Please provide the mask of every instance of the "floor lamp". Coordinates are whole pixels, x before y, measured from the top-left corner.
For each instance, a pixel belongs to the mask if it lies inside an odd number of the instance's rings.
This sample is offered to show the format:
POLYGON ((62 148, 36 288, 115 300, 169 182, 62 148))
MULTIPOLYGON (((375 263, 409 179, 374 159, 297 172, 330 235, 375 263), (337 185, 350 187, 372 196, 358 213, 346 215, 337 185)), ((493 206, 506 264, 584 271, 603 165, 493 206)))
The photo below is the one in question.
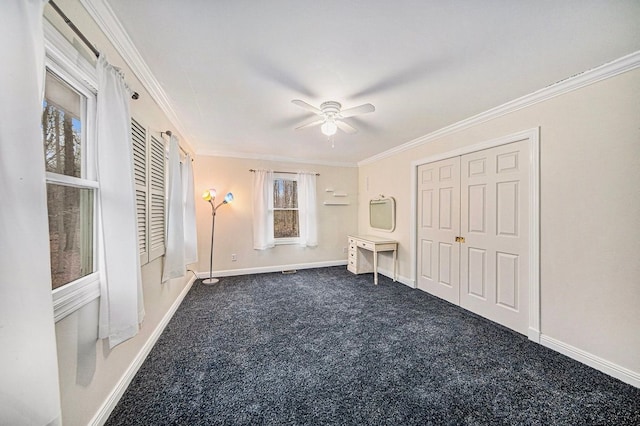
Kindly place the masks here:
POLYGON ((206 201, 210 203, 212 210, 212 221, 211 236, 210 259, 210 265, 209 278, 202 280, 202 284, 210 285, 218 283, 220 279, 212 277, 213 252, 214 248, 214 240, 215 218, 217 209, 221 206, 232 202, 234 198, 231 192, 227 193, 222 202, 216 206, 214 206, 215 199, 216 195, 216 189, 209 189, 202 194, 202 198, 206 201))

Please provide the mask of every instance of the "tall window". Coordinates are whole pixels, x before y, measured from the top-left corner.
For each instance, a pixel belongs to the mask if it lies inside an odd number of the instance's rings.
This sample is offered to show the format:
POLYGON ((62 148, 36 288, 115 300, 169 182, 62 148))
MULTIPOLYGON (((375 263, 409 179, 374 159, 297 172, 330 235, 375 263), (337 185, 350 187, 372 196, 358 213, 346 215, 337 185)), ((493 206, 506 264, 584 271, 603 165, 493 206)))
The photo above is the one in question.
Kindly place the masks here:
POLYGON ((42 121, 43 143, 47 181, 47 198, 51 260, 52 288, 56 289, 76 281, 96 271, 95 250, 95 209, 97 184, 92 158, 92 147, 86 136, 93 133, 86 131, 95 111, 95 95, 70 77, 61 75, 49 69, 46 74, 42 121))
POLYGON ((298 181, 291 177, 285 178, 286 177, 276 176, 273 183, 274 213, 274 237, 277 243, 285 243, 294 242, 300 235, 298 196, 298 181))
POLYGON ((136 204, 138 231, 138 242, 141 264, 145 264, 163 255, 165 251, 165 191, 166 169, 166 148, 163 140, 150 135, 146 128, 132 117, 131 124, 136 200, 136 204))

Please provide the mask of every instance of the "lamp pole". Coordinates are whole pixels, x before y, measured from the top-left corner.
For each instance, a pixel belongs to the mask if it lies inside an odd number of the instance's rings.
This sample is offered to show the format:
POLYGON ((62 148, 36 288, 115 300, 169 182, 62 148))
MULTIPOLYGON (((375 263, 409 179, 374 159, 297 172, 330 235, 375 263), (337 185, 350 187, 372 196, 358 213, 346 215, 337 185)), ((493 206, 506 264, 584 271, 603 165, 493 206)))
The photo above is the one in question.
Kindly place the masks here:
POLYGON ((215 284, 220 280, 212 277, 213 249, 214 251, 214 238, 215 220, 216 212, 217 208, 214 207, 212 200, 209 200, 212 210, 212 222, 211 233, 210 256, 210 271, 209 278, 202 281, 203 283, 208 285, 215 284))

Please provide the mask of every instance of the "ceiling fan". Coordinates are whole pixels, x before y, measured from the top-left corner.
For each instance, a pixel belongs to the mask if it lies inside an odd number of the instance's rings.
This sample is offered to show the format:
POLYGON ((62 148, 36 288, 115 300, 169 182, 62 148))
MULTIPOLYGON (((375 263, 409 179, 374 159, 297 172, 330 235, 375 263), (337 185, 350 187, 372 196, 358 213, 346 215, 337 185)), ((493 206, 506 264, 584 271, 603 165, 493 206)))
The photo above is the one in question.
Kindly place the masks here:
POLYGON ((314 126, 321 125, 321 129, 322 133, 328 136, 334 135, 338 129, 348 134, 353 134, 357 132, 355 128, 342 120, 356 115, 374 112, 376 107, 369 103, 354 107, 342 110, 342 106, 339 102, 333 101, 328 101, 324 102, 317 108, 302 100, 292 100, 292 103, 304 109, 316 114, 321 117, 309 122, 302 124, 294 129, 299 130, 314 126))

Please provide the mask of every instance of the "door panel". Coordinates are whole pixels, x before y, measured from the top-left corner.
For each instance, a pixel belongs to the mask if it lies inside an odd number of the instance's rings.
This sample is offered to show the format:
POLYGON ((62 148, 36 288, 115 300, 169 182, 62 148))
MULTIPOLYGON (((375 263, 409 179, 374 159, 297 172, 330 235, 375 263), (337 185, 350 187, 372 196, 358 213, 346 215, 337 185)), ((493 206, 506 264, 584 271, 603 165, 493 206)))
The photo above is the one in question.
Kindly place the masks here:
POLYGON ((418 170, 418 217, 421 221, 418 225, 418 288, 459 305, 459 244, 455 242, 455 237, 459 235, 460 221, 460 157, 440 161, 420 166, 418 170))
POLYGON ((452 285, 452 244, 448 243, 440 242, 439 245, 439 267, 438 272, 439 280, 439 284, 449 287, 453 286, 452 285))
POLYGON ((496 275, 497 279, 496 284, 497 293, 496 298, 496 304, 518 311, 519 276, 518 271, 519 256, 507 253, 496 252, 496 275))
POLYGON ((432 264, 432 250, 433 242, 429 240, 423 239, 421 243, 419 258, 421 259, 421 267, 420 276, 433 281, 432 264))
POLYGON ((502 236, 509 236, 518 237, 518 204, 519 182, 501 182, 497 183, 497 206, 496 210, 497 214, 497 235, 502 236))
POLYGON ((422 199, 422 203, 421 226, 425 228, 433 228, 433 189, 423 190, 421 195, 422 199))
POLYGON ((486 184, 481 184, 479 185, 470 185, 468 188, 469 208, 476 213, 468 216, 468 233, 475 233, 486 234, 486 184))
POLYGON ((463 172, 461 178, 461 235, 465 237, 465 242, 460 244, 460 306, 524 334, 528 332, 528 263, 522 260, 528 259, 528 213, 526 191, 528 184, 528 141, 521 141, 461 156, 461 168, 463 172))
POLYGON ((468 294, 486 301, 487 296, 486 289, 486 272, 487 268, 486 261, 486 250, 475 248, 469 248, 467 254, 468 252, 468 294))
POLYGON ((444 230, 451 231, 453 226, 452 208, 453 198, 452 193, 454 188, 450 187, 445 188, 441 188, 439 191, 439 229, 444 230))

